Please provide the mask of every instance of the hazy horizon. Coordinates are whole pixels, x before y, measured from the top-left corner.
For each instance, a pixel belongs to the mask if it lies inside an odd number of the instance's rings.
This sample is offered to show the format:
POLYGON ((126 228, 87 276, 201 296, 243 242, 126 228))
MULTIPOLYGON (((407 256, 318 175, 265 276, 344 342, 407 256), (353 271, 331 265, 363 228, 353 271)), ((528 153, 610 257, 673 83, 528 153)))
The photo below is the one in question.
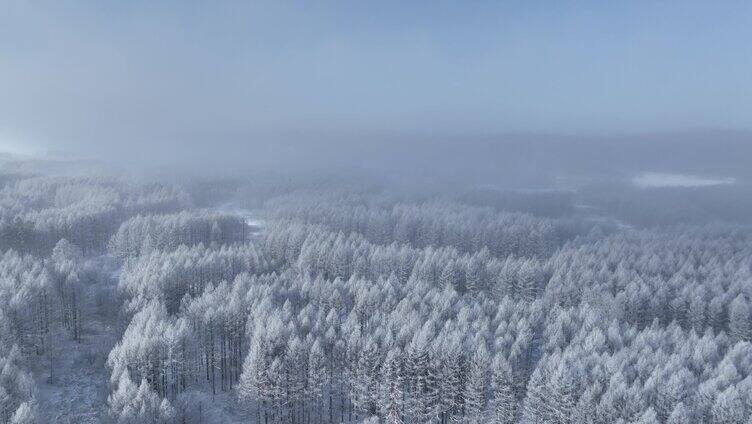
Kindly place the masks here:
POLYGON ((13 0, 4 4, 0 18, 0 84, 0 149, 32 153, 50 153, 150 165, 212 166, 218 169, 240 169, 240 157, 250 158, 246 165, 270 166, 288 159, 295 164, 314 154, 322 163, 348 164, 348 152, 375 152, 377 157, 398 155, 404 144, 456 151, 466 144, 484 147, 471 155, 488 156, 489 139, 500 145, 543 139, 553 142, 602 139, 603 150, 612 150, 611 144, 640 144, 641 140, 686 139, 712 144, 719 138, 733 138, 739 147, 752 142, 752 50, 751 4, 739 0, 710 5, 700 1, 616 4, 585 1, 566 3, 479 3, 471 7, 450 2, 357 4, 330 2, 306 5, 284 2, 218 2, 211 5, 194 2, 30 2, 13 0), (322 153, 337 147, 329 159, 322 153))

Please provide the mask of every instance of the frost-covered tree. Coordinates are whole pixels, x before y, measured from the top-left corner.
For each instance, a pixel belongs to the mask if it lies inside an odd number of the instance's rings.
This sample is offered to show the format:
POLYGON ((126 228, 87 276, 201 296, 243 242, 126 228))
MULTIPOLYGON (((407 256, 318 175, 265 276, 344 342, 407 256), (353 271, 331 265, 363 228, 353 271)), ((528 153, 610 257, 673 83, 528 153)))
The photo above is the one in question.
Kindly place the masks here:
POLYGON ((752 310, 748 301, 744 295, 740 294, 731 303, 729 313, 729 333, 732 338, 738 341, 752 341, 752 310))
POLYGON ((514 390, 514 384, 512 370, 508 362, 503 356, 503 354, 497 354, 493 362, 491 389, 492 394, 491 405, 492 420, 496 424, 511 424, 515 422, 517 411, 517 401, 514 390))

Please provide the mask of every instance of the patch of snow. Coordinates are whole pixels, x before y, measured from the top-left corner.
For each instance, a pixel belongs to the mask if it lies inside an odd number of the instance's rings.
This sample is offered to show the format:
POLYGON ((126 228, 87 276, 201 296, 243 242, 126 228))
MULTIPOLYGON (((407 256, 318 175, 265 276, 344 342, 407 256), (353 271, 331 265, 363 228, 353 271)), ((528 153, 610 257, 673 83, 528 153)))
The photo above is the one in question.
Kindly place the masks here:
POLYGON ((736 179, 732 177, 716 178, 707 177, 685 174, 661 173, 655 172, 646 172, 633 177, 631 180, 634 185, 640 188, 654 188, 677 187, 704 187, 722 185, 731 185, 736 183, 736 179))
POLYGON ((245 218, 246 225, 254 227, 258 227, 261 228, 264 226, 264 221, 258 218, 250 217, 246 217, 248 218, 245 218))

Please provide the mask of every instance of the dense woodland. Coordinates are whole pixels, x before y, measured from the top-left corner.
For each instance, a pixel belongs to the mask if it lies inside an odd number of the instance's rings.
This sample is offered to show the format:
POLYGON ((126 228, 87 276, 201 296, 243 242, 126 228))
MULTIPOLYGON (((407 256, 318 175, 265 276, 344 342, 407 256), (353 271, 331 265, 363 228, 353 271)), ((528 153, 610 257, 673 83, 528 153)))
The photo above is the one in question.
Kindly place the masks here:
POLYGON ((45 175, 10 173, 0 176, 0 424, 53 422, 58 405, 49 403, 64 349, 107 345, 98 358, 95 350, 80 372, 101 376, 106 393, 95 415, 66 415, 67 422, 171 423, 247 422, 269 424, 368 423, 625 424, 689 423, 752 424, 752 230, 745 224, 694 217, 672 225, 644 219, 651 206, 634 213, 638 200, 617 202, 592 190, 583 198, 604 206, 600 215, 577 212, 578 195, 570 193, 508 193, 473 190, 415 195, 370 181, 341 183, 334 179, 311 181, 211 181, 144 182, 122 177, 45 175), (230 203, 255 210, 264 225, 221 206, 230 203))

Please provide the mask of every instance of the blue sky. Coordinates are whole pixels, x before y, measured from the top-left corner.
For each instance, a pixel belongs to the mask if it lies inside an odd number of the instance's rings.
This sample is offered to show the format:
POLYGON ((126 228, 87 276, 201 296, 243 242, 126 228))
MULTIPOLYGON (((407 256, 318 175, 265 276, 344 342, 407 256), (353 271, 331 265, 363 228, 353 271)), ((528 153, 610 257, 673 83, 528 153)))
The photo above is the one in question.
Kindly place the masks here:
POLYGON ((210 139, 237 142, 312 134, 372 135, 386 133, 432 135, 506 134, 511 133, 585 135, 708 130, 752 130, 752 2, 639 1, 377 2, 243 2, 55 1, 5 0, 0 9, 0 144, 104 150, 127 143, 168 147, 175 143, 210 139))

